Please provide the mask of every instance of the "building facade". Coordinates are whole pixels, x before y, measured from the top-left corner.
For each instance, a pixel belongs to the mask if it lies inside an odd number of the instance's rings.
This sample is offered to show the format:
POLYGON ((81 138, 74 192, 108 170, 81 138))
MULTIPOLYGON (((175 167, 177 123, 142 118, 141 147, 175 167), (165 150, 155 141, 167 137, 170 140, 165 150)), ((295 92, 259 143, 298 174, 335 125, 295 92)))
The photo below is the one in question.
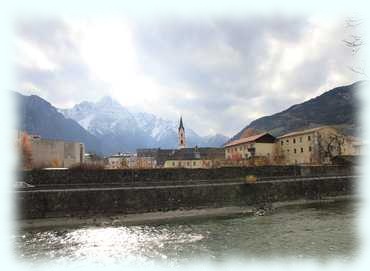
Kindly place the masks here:
POLYGON ((224 148, 198 148, 197 146, 193 148, 185 148, 173 151, 168 157, 164 164, 164 168, 210 168, 214 167, 220 163, 220 161, 224 160, 224 148))
POLYGON ((106 168, 109 169, 124 169, 129 167, 127 159, 131 156, 130 155, 129 153, 119 153, 117 154, 112 155, 108 157, 107 158, 107 163, 106 168))
POLYGON ((320 127, 294 132, 286 134, 277 138, 277 156, 280 157, 284 164, 330 164, 333 157, 344 155, 357 155, 358 150, 355 144, 351 138, 339 133, 337 129, 329 126, 320 127))
POLYGON ((44 168, 42 167, 67 168, 80 164, 84 162, 84 157, 85 151, 84 144, 79 142, 66 141, 50 139, 44 139, 37 135, 30 135, 24 132, 19 132, 17 136, 22 138, 21 141, 25 141, 25 138, 28 144, 30 159, 30 168, 44 168))
POLYGON ((256 135, 245 138, 238 139, 230 142, 224 146, 225 150, 225 158, 228 160, 237 160, 250 159, 260 157, 264 157, 267 159, 272 159, 275 154, 275 150, 276 146, 275 144, 276 138, 268 133, 262 133, 257 135, 256 135))

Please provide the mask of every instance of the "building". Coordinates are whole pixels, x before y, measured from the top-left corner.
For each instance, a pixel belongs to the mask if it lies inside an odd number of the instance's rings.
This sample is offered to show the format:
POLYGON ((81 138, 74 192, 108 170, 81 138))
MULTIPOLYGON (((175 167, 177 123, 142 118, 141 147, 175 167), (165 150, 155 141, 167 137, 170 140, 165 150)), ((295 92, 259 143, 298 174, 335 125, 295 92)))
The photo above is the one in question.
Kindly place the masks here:
POLYGON ((164 164, 164 168, 210 168, 214 167, 220 163, 224 158, 224 152, 223 148, 198 148, 197 146, 193 148, 183 148, 178 150, 174 150, 168 157, 164 164))
POLYGON ((146 160, 151 160, 154 165, 154 167, 159 168, 163 167, 165 162, 168 158, 175 150, 171 149, 151 148, 148 148, 144 149, 137 149, 137 159, 146 160))
POLYGON ((272 159, 275 154, 275 144, 276 138, 268 133, 263 133, 255 135, 249 137, 243 138, 236 140, 230 142, 224 146, 225 152, 225 158, 228 160, 237 160, 250 159, 260 157, 264 157, 268 160, 272 159))
POLYGON ((120 153, 112 155, 108 157, 107 158, 107 163, 106 168, 109 169, 121 169, 128 168, 128 158, 132 155, 129 153, 120 153))
POLYGON ((84 155, 85 151, 84 144, 79 142, 65 141, 61 140, 49 139, 44 139, 37 135, 30 135, 25 132, 18 132, 18 141, 22 145, 26 144, 27 146, 29 158, 29 164, 28 168, 43 168, 47 167, 62 168, 68 168, 72 166, 80 164, 84 162, 84 155))
POLYGON ((106 168, 109 169, 115 169, 136 168, 155 168, 156 166, 156 161, 154 157, 152 156, 153 154, 153 150, 149 149, 143 149, 139 151, 139 155, 136 153, 120 153, 107 157, 107 163, 106 168), (142 151, 145 150, 144 152, 142 151))
POLYGON ((344 155, 354 155, 358 152, 357 143, 351 138, 339 133, 337 129, 329 126, 318 127, 294 132, 283 135, 277 138, 277 156, 280 157, 284 164, 327 164, 331 163, 333 157, 344 155))
POLYGON ((163 167, 168 168, 209 168, 213 167, 217 164, 216 161, 224 160, 224 152, 223 148, 199 148, 196 146, 193 148, 187 148, 186 146, 185 129, 183 123, 181 116, 178 131, 178 150, 162 150, 162 155, 158 157, 161 165, 164 159, 163 167))
POLYGON ((180 118, 180 122, 178 130, 178 147, 179 149, 186 148, 186 142, 185 133, 185 129, 183 125, 182 116, 180 118))

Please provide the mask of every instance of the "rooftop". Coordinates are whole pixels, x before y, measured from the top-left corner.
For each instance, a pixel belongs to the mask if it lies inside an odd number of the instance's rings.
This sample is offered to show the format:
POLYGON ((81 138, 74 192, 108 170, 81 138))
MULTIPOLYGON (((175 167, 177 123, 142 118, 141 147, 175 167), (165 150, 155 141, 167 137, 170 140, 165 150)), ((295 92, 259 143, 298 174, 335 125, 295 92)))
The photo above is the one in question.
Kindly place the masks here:
POLYGON ((233 146, 250 142, 253 142, 258 140, 262 138, 263 137, 267 136, 273 138, 274 138, 273 136, 266 132, 262 133, 248 137, 239 139, 237 140, 232 141, 224 146, 226 147, 233 146))
POLYGON ((336 130, 336 129, 330 126, 320 126, 318 127, 307 129, 291 132, 278 137, 279 138, 284 138, 286 137, 299 135, 309 133, 315 132, 325 128, 328 129, 336 130))

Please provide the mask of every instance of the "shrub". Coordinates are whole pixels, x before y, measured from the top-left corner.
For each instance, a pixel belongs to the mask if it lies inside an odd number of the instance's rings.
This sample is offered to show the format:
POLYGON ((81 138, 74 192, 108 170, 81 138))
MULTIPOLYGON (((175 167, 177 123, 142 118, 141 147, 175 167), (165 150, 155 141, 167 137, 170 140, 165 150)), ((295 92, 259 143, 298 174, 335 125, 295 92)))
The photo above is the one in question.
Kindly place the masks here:
POLYGON ((105 166, 101 163, 81 163, 73 165, 68 169, 71 170, 101 170, 105 169, 105 166))

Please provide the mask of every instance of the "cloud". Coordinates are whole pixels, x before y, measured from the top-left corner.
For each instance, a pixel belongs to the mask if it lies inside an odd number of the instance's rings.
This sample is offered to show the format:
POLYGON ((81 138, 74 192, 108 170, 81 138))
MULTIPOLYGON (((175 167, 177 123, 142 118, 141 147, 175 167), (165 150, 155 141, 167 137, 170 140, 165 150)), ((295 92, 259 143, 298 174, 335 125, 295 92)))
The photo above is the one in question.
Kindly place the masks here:
POLYGON ((324 20, 313 17, 260 16, 241 18, 173 18, 152 20, 102 19, 89 21, 79 20, 38 20, 19 23, 17 28, 19 57, 17 61, 18 89, 39 94, 61 108, 85 100, 94 100, 110 94, 124 105, 151 112, 165 118, 175 120, 182 114, 186 124, 201 134, 216 132, 232 135, 256 118, 268 114, 272 114, 336 86, 351 83, 355 77, 347 67, 355 63, 350 51, 342 43, 345 33, 340 20, 324 20))

